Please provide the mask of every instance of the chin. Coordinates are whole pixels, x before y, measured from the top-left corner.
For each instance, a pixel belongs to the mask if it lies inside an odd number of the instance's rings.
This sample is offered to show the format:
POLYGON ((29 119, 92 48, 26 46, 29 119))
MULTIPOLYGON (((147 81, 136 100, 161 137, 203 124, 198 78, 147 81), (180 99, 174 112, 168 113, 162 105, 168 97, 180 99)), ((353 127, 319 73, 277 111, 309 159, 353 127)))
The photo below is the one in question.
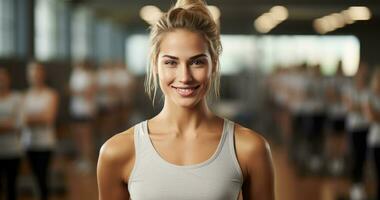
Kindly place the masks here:
POLYGON ((179 107, 188 108, 193 108, 197 106, 201 101, 197 99, 176 99, 171 101, 173 102, 173 103, 179 107))
POLYGON ((170 99, 170 103, 178 107, 186 108, 188 109, 197 107, 205 100, 205 96, 200 94, 198 94, 192 97, 186 97, 188 98, 181 97, 176 94, 173 94, 173 96, 167 97, 170 99))

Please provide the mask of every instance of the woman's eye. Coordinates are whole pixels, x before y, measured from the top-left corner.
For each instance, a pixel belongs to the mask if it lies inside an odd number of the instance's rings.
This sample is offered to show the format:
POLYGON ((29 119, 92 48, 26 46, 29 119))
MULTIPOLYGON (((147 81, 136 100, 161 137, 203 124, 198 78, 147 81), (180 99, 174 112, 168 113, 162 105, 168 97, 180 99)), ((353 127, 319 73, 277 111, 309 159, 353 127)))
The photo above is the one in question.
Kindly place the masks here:
POLYGON ((191 63, 191 65, 194 65, 199 66, 204 64, 205 62, 202 60, 193 60, 191 63))
POLYGON ((164 61, 164 64, 167 65, 173 66, 177 64, 176 61, 170 60, 164 61))

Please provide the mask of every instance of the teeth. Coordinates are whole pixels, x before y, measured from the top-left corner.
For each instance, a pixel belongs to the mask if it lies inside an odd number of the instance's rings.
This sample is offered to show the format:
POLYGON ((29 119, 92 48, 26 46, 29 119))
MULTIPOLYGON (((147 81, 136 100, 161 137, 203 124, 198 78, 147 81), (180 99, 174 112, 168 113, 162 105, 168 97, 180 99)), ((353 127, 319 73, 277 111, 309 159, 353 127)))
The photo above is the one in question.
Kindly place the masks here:
POLYGON ((193 90, 194 89, 183 89, 179 88, 178 90, 180 90, 182 92, 189 92, 193 90))
POLYGON ((194 92, 195 88, 195 87, 191 88, 176 88, 176 89, 179 94, 187 96, 192 94, 194 92))

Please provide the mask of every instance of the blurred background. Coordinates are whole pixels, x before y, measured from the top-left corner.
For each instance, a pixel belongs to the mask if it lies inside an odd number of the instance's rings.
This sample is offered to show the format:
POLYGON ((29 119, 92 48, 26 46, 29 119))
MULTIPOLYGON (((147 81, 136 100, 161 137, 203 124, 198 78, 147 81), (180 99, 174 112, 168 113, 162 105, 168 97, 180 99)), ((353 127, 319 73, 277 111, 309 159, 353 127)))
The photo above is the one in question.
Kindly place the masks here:
MULTIPOLYGON (((379 199, 380 139, 380 129, 376 129, 380 123, 380 76, 377 70, 380 66, 379 50, 380 46, 380 1, 298 0, 275 1, 271 0, 208 0, 209 8, 214 18, 220 26, 223 51, 221 58, 221 98, 210 102, 212 109, 221 116, 229 118, 262 134, 271 144, 276 175, 276 195, 279 200, 379 199)), ((25 200, 48 199, 58 200, 97 199, 96 164, 100 146, 111 136, 155 115, 161 109, 162 101, 159 97, 154 106, 144 92, 144 82, 145 70, 149 60, 149 26, 176 1, 124 0, 0 0, 0 199, 16 199, 25 200), (30 137, 30 130, 40 132, 41 139, 30 137)))

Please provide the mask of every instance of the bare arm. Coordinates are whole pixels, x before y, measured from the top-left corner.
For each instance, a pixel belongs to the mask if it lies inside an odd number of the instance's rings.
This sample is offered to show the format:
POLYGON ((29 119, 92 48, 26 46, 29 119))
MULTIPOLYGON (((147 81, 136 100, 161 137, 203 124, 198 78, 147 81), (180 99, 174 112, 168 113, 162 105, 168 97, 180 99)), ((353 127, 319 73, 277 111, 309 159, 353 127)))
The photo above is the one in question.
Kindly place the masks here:
POLYGON ((246 136, 241 137, 240 147, 241 148, 237 147, 237 151, 240 156, 241 165, 244 176, 244 181, 242 189, 244 199, 253 200, 275 200, 274 181, 274 172, 271 153, 270 148, 268 144, 265 139, 250 130, 246 129, 244 135, 246 136))
POLYGON ((99 200, 124 200, 129 199, 129 194, 127 185, 130 173, 134 163, 134 152, 133 135, 133 131, 129 130, 123 133, 116 135, 109 140, 102 146, 99 157, 97 169, 97 176, 99 196, 99 200))
POLYGON ((13 98, 13 102, 14 104, 12 106, 12 114, 5 119, 1 120, 0 121, 0 134, 12 132, 18 129, 20 124, 19 123, 20 121, 22 100, 21 96, 18 96, 17 94, 17 98, 13 98))

